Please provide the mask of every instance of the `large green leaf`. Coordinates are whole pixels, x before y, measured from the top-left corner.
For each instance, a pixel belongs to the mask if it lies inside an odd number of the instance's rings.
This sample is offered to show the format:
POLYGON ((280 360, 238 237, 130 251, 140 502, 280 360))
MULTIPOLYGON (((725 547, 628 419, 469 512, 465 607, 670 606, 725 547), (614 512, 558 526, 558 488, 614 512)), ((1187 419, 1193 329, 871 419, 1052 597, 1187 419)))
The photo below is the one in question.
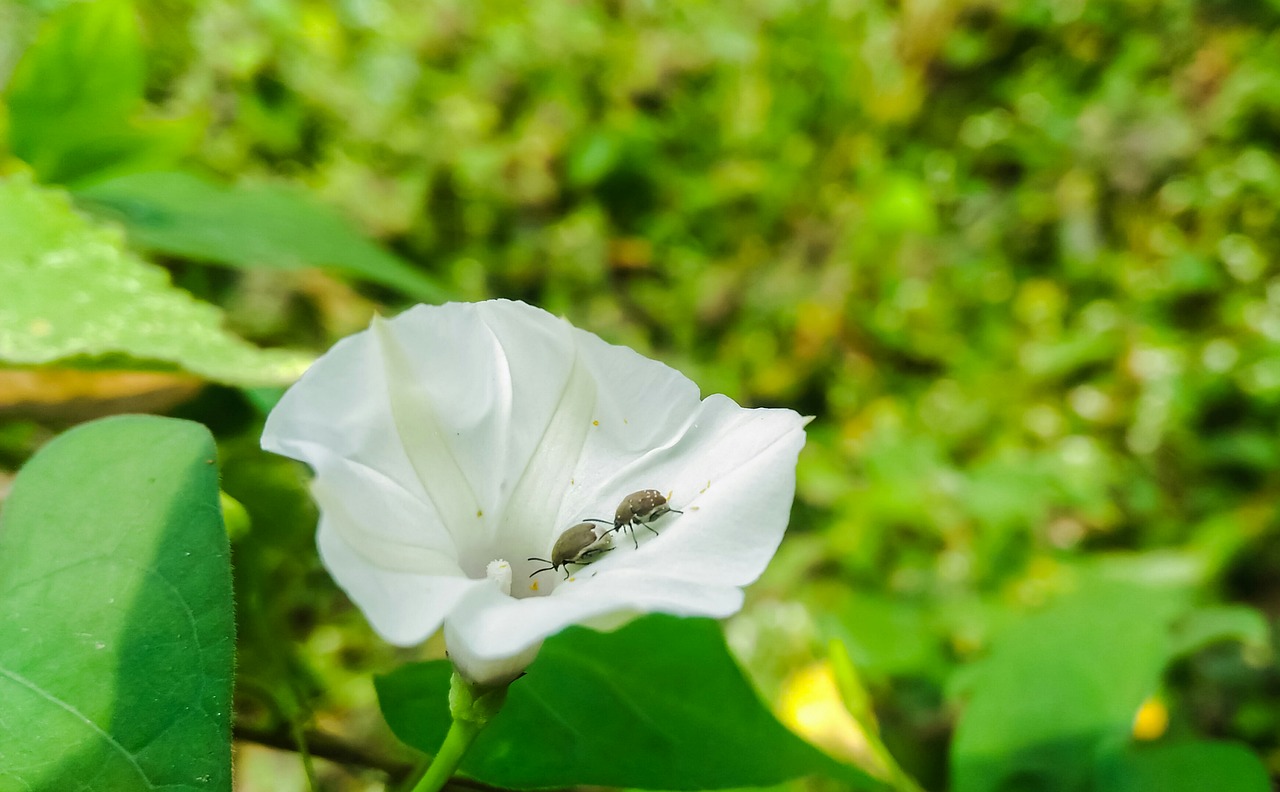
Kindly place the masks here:
POLYGON ((21 59, 4 93, 9 109, 9 141, 13 153, 30 164, 43 181, 64 183, 142 167, 156 167, 171 161, 194 137, 195 128, 187 120, 140 120, 145 80, 144 56, 134 9, 127 0, 98 0, 86 3, 74 3, 51 15, 21 59))
MULTIPOLYGON (((673 790, 717 789, 767 785, 803 775, 820 774, 840 779, 855 788, 880 788, 856 769, 835 762, 785 729, 761 702, 729 654, 717 623, 707 620, 687 620, 651 615, 610 634, 575 628, 548 640, 526 675, 512 684, 504 709, 480 735, 462 766, 464 772, 485 783, 520 789, 587 784, 673 790)), ((422 751, 435 752, 448 728, 449 663, 440 661, 408 665, 375 680, 383 713, 398 738, 422 751)))
POLYGON ((1194 741, 1133 749, 1109 758, 1100 766, 1095 788, 1096 792, 1206 792, 1211 789, 1226 792, 1267 792, 1271 789, 1266 768, 1258 758, 1243 746, 1234 743, 1194 741))
POLYGON ((990 654, 968 678, 965 703, 952 746, 952 775, 954 792, 1006 792, 1015 788, 1048 792, 1082 792, 1089 788, 1094 759, 1106 749, 1124 744, 1140 704, 1157 689, 1172 646, 1170 631, 1175 618, 1187 608, 1187 591, 1181 587, 1092 574, 1081 575, 1080 587, 1045 609, 1015 624, 996 639, 990 654))
POLYGON ((248 385, 291 383, 306 367, 307 359, 295 353, 258 349, 222 329, 219 310, 170 285, 167 272, 128 253, 117 230, 96 225, 75 211, 64 193, 33 185, 28 177, 19 175, 0 182, 0 316, 0 364, 40 364, 76 358, 128 358, 151 367, 181 368, 213 380, 248 385))
POLYGON ((234 638, 228 545, 218 507, 218 480, 213 439, 204 427, 187 421, 128 415, 83 425, 54 440, 22 469, 0 515, 0 693, 0 790, 173 791, 230 789, 230 712, 234 638))
POLYGON ((157 252, 242 268, 295 269, 305 267, 330 267, 368 281, 393 287, 421 301, 440 302, 448 297, 435 281, 364 237, 344 217, 297 192, 279 187, 236 188, 217 185, 188 172, 136 173, 96 184, 76 192, 84 207, 122 222, 135 243, 157 252))

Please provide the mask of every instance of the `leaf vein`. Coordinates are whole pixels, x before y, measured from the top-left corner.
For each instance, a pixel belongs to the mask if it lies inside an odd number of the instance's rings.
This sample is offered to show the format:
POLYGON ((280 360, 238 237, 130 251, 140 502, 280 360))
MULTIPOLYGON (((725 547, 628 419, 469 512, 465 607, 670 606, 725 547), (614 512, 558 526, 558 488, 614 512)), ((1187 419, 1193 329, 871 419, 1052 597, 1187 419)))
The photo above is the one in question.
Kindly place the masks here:
POLYGON ((154 790, 155 786, 137 762, 133 754, 131 753, 104 729, 69 703, 64 701, 23 676, 0 665, 0 675, 25 688, 75 717, 119 753, 137 773, 148 789, 154 790))

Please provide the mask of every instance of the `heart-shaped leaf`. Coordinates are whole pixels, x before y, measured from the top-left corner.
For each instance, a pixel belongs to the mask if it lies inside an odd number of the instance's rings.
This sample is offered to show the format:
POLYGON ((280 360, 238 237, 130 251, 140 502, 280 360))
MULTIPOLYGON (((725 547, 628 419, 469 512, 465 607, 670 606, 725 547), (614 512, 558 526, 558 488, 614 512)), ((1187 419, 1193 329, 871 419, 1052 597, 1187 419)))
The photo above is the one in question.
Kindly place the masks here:
POLYGON ((1046 792, 1073 792, 1087 788, 1098 755, 1125 744, 1140 704, 1156 691, 1171 649, 1171 629, 1177 617, 1189 608, 1188 587, 1084 570, 1079 577, 1079 587, 1040 612, 1016 622, 995 639, 989 656, 973 667, 961 692, 965 702, 952 747, 952 788, 958 792, 1002 792, 1013 789, 1037 789, 1046 792))
MULTIPOLYGON (((859 770, 836 762, 784 728, 764 706, 728 652, 719 627, 714 621, 652 615, 609 634, 575 627, 547 641, 525 676, 512 684, 504 709, 479 736, 461 769, 484 783, 519 789, 587 784, 670 790, 692 790, 771 785, 800 776, 818 774, 842 780, 852 788, 875 789, 880 786, 859 770)), ((383 712, 394 732, 406 743, 429 753, 438 750, 449 724, 447 697, 451 669, 446 661, 408 665, 375 680, 383 712)))
POLYGON ((125 416, 83 425, 50 442, 19 474, 0 515, 0 764, 0 789, 111 792, 162 789, 178 792, 230 789, 230 712, 234 641, 228 544, 218 506, 218 480, 213 439, 204 427, 190 422, 155 417, 125 416))

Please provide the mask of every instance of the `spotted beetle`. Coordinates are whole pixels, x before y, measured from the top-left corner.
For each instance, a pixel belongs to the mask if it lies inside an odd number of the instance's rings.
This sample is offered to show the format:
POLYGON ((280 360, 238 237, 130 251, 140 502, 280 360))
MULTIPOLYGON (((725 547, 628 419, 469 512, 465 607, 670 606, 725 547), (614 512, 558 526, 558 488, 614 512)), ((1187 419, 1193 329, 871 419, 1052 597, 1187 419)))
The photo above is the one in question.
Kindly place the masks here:
POLYGON ((553 546, 550 560, 531 556, 528 560, 541 562, 549 565, 530 574, 531 578, 538 573, 565 568, 565 578, 569 578, 569 564, 584 566, 594 561, 596 556, 612 549, 611 529, 601 529, 591 522, 581 522, 563 532, 553 546))

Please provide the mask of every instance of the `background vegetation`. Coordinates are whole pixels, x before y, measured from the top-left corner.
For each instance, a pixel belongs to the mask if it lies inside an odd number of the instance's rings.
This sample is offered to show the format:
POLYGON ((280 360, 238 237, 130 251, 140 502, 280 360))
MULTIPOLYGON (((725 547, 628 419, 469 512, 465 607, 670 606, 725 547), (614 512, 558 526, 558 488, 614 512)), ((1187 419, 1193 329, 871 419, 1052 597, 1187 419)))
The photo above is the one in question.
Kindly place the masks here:
POLYGON ((0 157, 0 467, 10 472, 55 433, 96 414, 148 410, 197 419, 215 431, 230 509, 240 638, 236 700, 238 790, 305 789, 306 773, 292 746, 306 734, 323 789, 379 789, 413 758, 383 727, 368 674, 441 649, 399 653, 379 643, 317 562, 304 470, 256 449, 264 412, 310 354, 417 300, 520 298, 681 369, 704 388, 750 405, 785 405, 813 415, 789 540, 728 631, 731 648, 784 721, 831 752, 874 769, 886 763, 879 741, 928 790, 1162 788, 1106 785, 1113 768, 1089 765, 1100 744, 1155 743, 1115 760, 1149 781, 1172 767, 1252 767, 1247 751, 1280 777, 1280 682, 1270 628, 1280 614, 1280 271, 1280 159, 1280 3, 1219 0, 833 0, 829 2, 509 2, 113 0, 91 4, 0 4, 0 70, 8 151, 0 157), (95 252, 65 268, 41 252, 61 245, 95 252))

